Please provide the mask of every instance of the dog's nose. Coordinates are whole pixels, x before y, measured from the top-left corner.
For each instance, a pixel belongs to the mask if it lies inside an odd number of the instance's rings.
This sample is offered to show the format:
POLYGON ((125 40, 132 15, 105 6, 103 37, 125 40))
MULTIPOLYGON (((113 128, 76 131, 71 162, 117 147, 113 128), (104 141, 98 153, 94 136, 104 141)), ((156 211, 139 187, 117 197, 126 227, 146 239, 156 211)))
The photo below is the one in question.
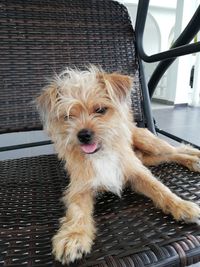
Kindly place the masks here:
POLYGON ((83 129, 79 131, 77 135, 78 138, 81 143, 88 144, 92 141, 94 134, 94 132, 92 130, 88 129, 83 129))

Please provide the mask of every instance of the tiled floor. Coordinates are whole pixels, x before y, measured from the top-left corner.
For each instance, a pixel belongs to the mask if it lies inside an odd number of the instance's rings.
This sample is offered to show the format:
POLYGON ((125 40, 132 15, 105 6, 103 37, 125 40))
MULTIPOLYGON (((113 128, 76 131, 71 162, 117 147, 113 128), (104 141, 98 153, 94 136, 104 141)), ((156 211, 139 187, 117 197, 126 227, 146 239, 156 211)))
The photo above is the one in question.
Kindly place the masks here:
POLYGON ((158 127, 172 134, 188 141, 199 146, 200 146, 200 107, 177 107, 160 105, 160 106, 156 105, 153 105, 153 114, 158 127))

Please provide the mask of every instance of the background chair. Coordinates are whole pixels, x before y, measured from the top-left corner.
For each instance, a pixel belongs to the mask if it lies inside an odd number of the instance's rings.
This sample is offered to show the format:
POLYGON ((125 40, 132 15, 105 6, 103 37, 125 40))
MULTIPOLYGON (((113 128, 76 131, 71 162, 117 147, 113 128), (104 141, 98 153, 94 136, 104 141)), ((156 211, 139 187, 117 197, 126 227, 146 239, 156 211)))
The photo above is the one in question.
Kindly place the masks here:
MULTIPOLYGON (((148 60, 142 50, 142 34, 149 1, 140 1, 136 25, 136 36, 133 30, 126 8, 117 2, 109 0, 9 0, 1 0, 0 5, 0 78, 1 82, 0 99, 0 133, 4 133, 42 129, 37 113, 32 102, 45 84, 45 78, 52 76, 53 72, 59 72, 66 66, 83 68, 90 63, 100 65, 108 72, 117 71, 134 76, 134 84, 132 94, 132 105, 138 127, 148 127, 151 131, 155 132, 147 87, 142 66, 142 58, 148 60)), ((64 171, 62 163, 58 161, 56 155, 47 155, 42 156, 0 161, 0 266, 62 266, 55 262, 51 254, 51 239, 58 226, 58 220, 64 212, 62 205, 59 201, 63 190, 69 181, 68 174, 64 171)), ((118 266, 184 266, 200 261, 200 243, 199 226, 175 222, 171 216, 163 214, 160 210, 156 209, 150 200, 126 189, 121 199, 110 193, 98 197, 95 209, 95 220, 97 224, 98 232, 92 252, 83 259, 71 266, 93 266, 97 267, 118 266)), ((153 167, 152 172, 176 193, 183 198, 200 203, 198 184, 200 180, 200 175, 175 164, 164 164, 158 167, 153 167)), ((156 55, 156 61, 185 54, 178 48, 168 54, 156 55)), ((48 141, 16 146, 2 147, 2 151, 36 145, 50 144, 48 141)))

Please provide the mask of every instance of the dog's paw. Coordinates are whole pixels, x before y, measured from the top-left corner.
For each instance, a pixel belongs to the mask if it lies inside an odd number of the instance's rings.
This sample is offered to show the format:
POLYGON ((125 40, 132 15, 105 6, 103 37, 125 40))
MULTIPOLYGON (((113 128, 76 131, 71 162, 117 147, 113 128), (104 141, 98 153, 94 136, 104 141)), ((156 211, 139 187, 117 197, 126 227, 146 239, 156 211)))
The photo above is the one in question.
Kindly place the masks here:
POLYGON ((200 207, 196 204, 192 202, 183 200, 180 200, 175 206, 172 212, 172 214, 177 221, 181 221, 182 220, 186 222, 187 223, 198 223, 196 224, 200 225, 200 207))
POLYGON ((196 172, 200 172, 200 159, 199 159, 195 162, 193 162, 191 170, 195 171, 196 172))
POLYGON ((73 262, 78 259, 81 259, 83 255, 89 253, 91 249, 92 244, 92 240, 85 233, 79 234, 81 233, 69 233, 69 232, 65 230, 61 230, 53 237, 52 241, 53 247, 52 253, 53 253, 56 259, 56 260, 62 262, 62 264, 73 262))
POLYGON ((197 149, 192 147, 193 146, 187 145, 181 145, 181 146, 176 148, 179 153, 191 155, 196 156, 200 158, 200 150, 197 149))
POLYGON ((184 165, 190 170, 196 172, 200 172, 200 159, 196 156, 186 156, 189 157, 184 160, 184 165))

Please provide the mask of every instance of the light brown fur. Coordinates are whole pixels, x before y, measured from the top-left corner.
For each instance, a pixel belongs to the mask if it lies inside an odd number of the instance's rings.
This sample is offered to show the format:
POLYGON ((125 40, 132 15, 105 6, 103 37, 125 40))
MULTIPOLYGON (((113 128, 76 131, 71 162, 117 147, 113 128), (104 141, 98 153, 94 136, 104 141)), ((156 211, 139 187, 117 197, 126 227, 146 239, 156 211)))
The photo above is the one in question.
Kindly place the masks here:
POLYGON ((110 190, 119 195, 124 186, 128 183, 138 192, 142 193, 152 199, 156 206, 160 208, 166 213, 171 213, 176 220, 184 220, 188 222, 199 222, 200 208, 194 203, 183 200, 172 192, 168 188, 155 178, 146 166, 159 164, 163 162, 176 162, 185 166, 194 171, 200 171, 200 152, 194 148, 185 146, 175 148, 154 135, 146 129, 137 128, 134 123, 130 105, 130 92, 132 85, 132 78, 127 76, 116 73, 108 74, 94 67, 92 67, 85 71, 67 69, 53 80, 44 90, 37 100, 44 126, 54 143, 59 158, 66 161, 66 167, 70 175, 70 184, 64 195, 63 200, 67 209, 66 215, 62 218, 60 228, 53 238, 53 253, 57 259, 63 263, 70 262, 82 257, 83 253, 89 253, 95 237, 95 226, 93 218, 93 202, 97 191, 104 190, 110 190), (94 136, 91 144, 99 148, 90 154, 84 152, 83 144, 77 138, 79 131, 86 128, 94 132, 94 136), (106 108, 105 114, 101 111, 106 108))

